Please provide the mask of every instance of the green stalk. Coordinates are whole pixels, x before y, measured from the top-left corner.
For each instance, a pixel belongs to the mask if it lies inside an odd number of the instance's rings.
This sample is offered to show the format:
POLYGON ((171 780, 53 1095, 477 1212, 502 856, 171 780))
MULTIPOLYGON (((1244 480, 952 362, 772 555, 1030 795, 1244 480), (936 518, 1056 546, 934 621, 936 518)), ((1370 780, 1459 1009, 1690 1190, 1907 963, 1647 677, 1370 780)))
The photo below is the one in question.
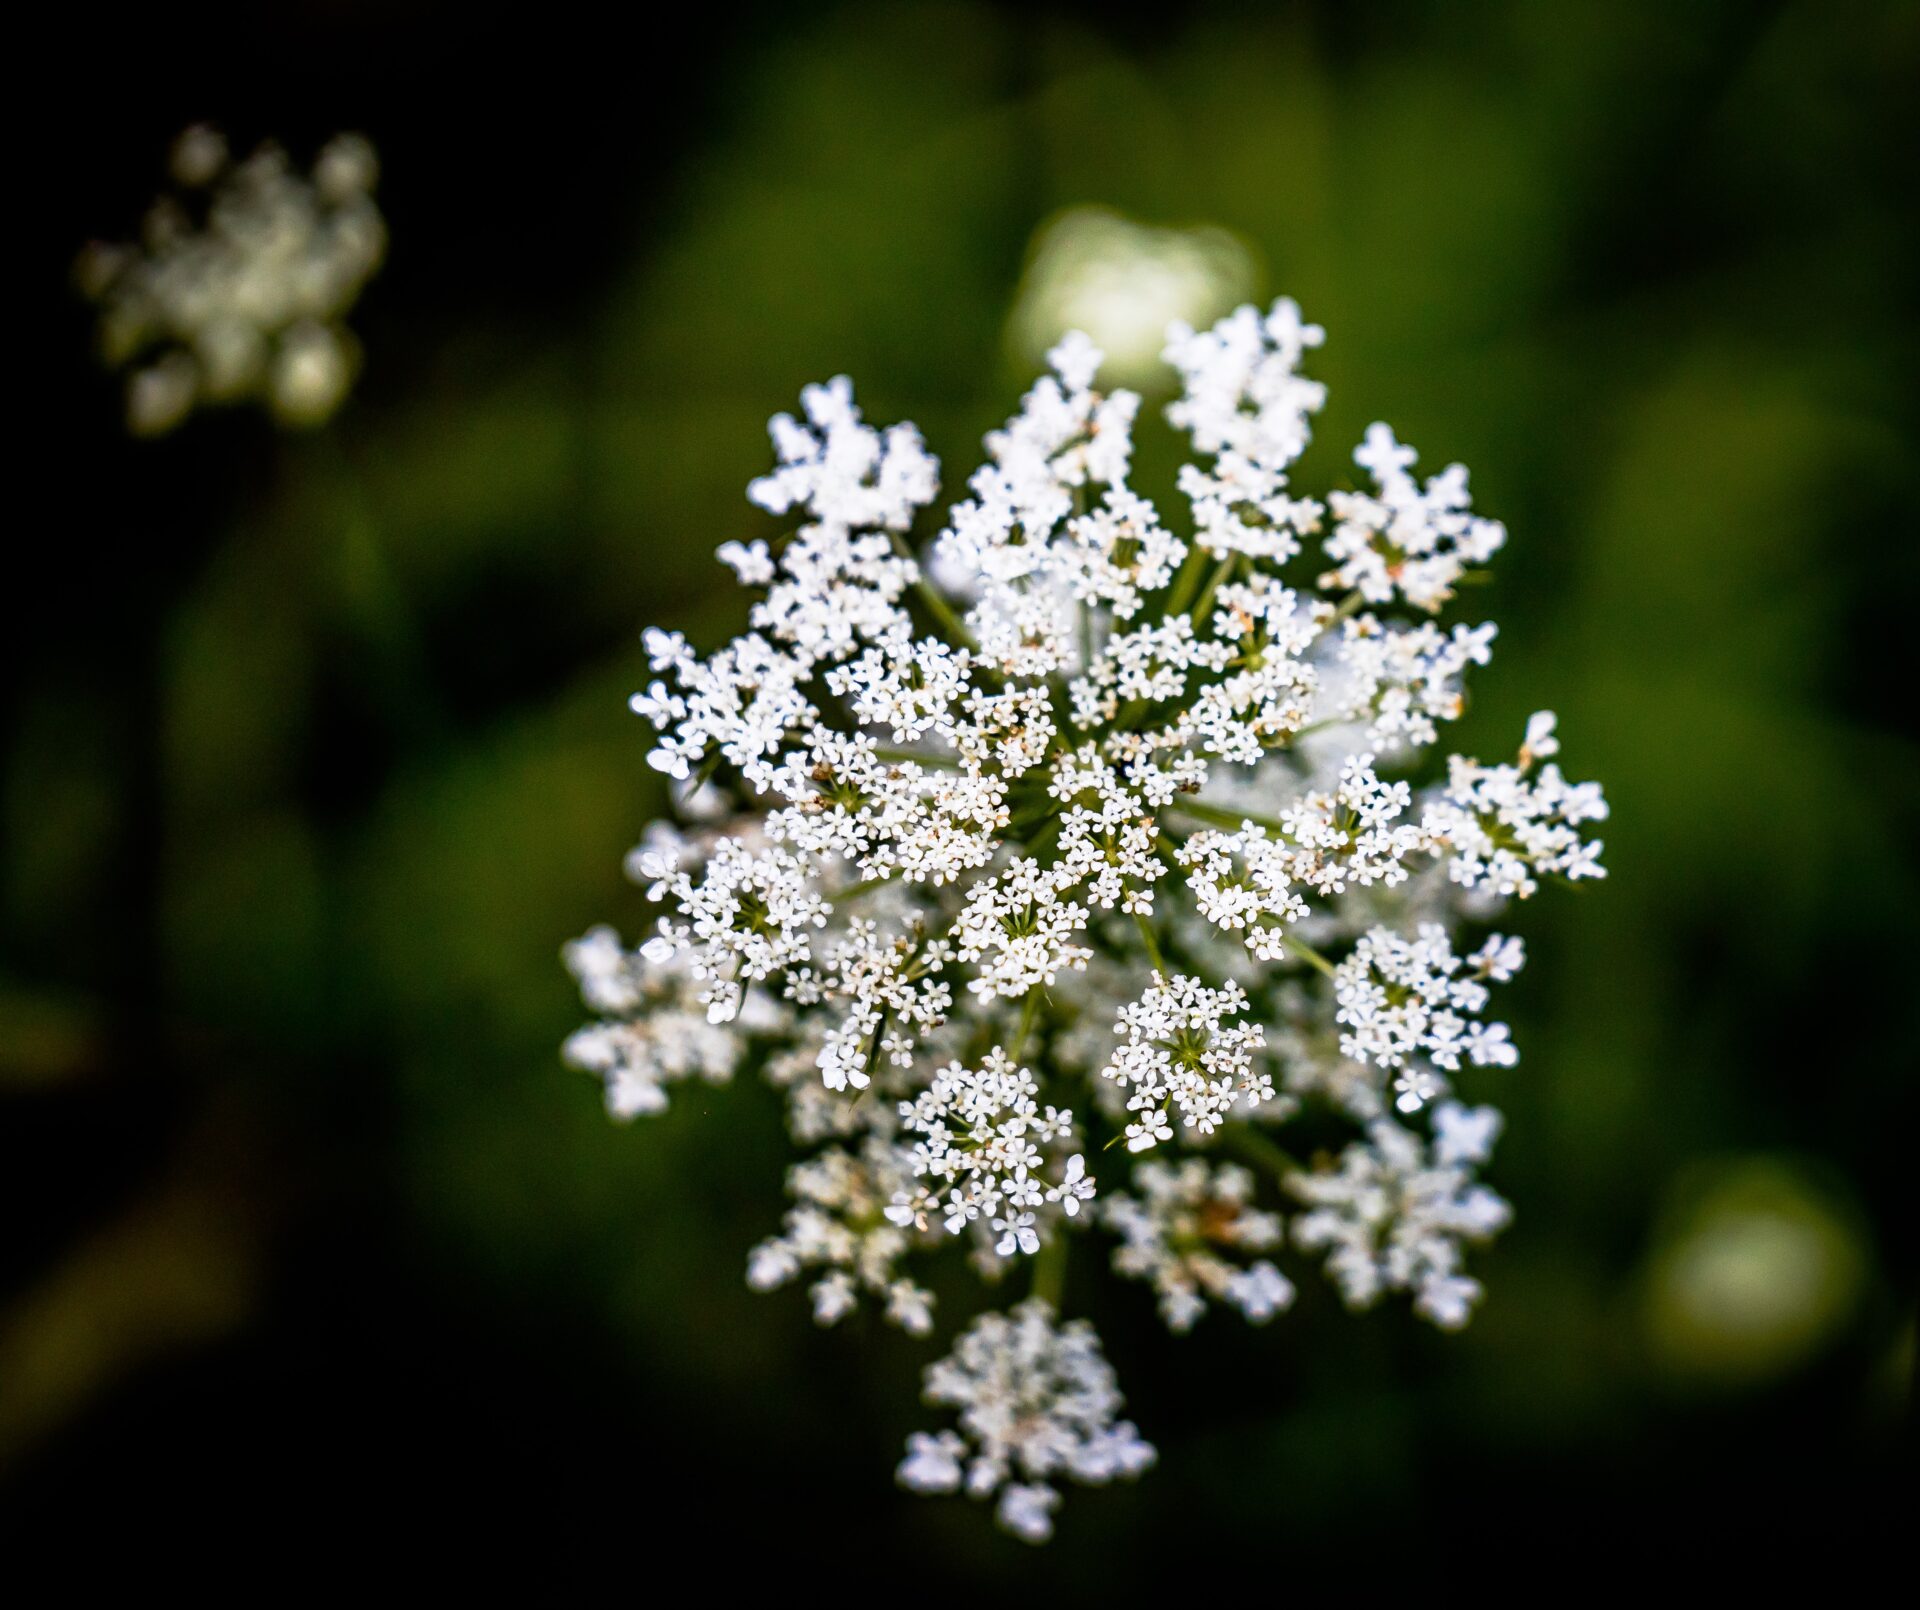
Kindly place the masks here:
POLYGON ((922 567, 899 532, 889 532, 890 542, 896 554, 912 563, 915 568, 914 590, 928 610, 944 628, 953 644, 977 654, 978 646, 948 602, 926 578, 922 567))
POLYGON ((1205 570, 1207 551, 1196 541, 1191 547, 1174 581, 1167 607, 1167 614, 1171 616, 1186 613, 1201 583, 1205 570))
POLYGON ((1298 956, 1330 978, 1336 975, 1336 967, 1326 956, 1314 947, 1288 932, 1282 936, 1284 945, 1298 956))
POLYGON ((930 768, 957 771, 962 769, 962 763, 957 757, 943 756, 887 747, 876 746, 874 752, 875 758, 891 764, 916 763, 930 768))
POLYGON ((1196 629, 1203 620, 1216 592, 1236 570, 1240 562, 1241 554, 1230 552, 1221 560, 1207 580, 1205 587, 1189 612, 1196 629))
POLYGON ((1167 967, 1151 923, 1143 913, 1135 912, 1135 919, 1155 970, 1164 977, 1171 977, 1167 967))
POLYGON ((1037 1018, 1043 992, 1041 986, 1035 985, 1028 992, 1024 1000, 1021 1014, 1014 1038, 1008 1054, 1011 1060, 1017 1063, 1020 1059, 1037 1018))
POLYGON ((1221 1132, 1224 1141, 1245 1159, 1272 1172, 1276 1178, 1284 1181, 1290 1174, 1307 1172, 1301 1163, 1260 1129, 1248 1123, 1236 1123, 1223 1126, 1221 1132))
POLYGON ((1067 1243, 1064 1225, 1057 1224, 1052 1235, 1044 1242, 1033 1260, 1032 1295, 1044 1301, 1057 1313, 1061 1305, 1067 1254, 1067 1243))
POLYGON ((1329 629, 1344 622, 1359 611, 1365 603, 1364 595, 1357 589, 1347 595, 1336 609, 1329 622, 1329 629))
POLYGON ((1234 810, 1181 796, 1170 802, 1165 808, 1232 831, 1236 831, 1249 823, 1276 837, 1287 839, 1293 837, 1279 820, 1251 813, 1234 810))

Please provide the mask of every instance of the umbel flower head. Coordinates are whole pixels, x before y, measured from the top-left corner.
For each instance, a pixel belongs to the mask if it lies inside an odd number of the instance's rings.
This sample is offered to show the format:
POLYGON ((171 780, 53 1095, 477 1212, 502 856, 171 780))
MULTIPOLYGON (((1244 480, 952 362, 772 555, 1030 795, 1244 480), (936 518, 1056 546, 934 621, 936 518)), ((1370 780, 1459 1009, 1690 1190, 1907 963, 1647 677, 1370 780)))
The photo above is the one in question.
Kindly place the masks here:
POLYGON ((159 435, 179 426, 198 406, 261 400, 282 425, 313 426, 330 417, 351 388, 359 353, 344 319, 384 258, 387 230, 372 196, 379 169, 372 145, 359 134, 338 135, 321 149, 310 174, 301 174, 278 145, 267 143, 236 164, 220 132, 197 124, 175 141, 170 170, 176 189, 149 209, 139 245, 92 245, 82 254, 77 271, 81 289, 99 305, 98 337, 104 362, 125 372, 128 428, 137 435, 159 435))
POLYGON ((898 1477, 911 1490, 996 1495, 1001 1524, 1032 1542, 1050 1536, 1062 1479, 1099 1484, 1151 1464, 1090 1326, 1058 1317, 1069 1239, 1105 1239, 1113 1272, 1147 1285, 1166 1324, 1185 1332, 1216 1304, 1261 1324, 1284 1312, 1316 1255, 1352 1307, 1402 1292, 1434 1324, 1459 1327, 1481 1295, 1462 1250, 1501 1229, 1510 1210, 1473 1172, 1489 1160, 1500 1115, 1455 1099, 1454 1084, 1518 1059, 1491 992, 1523 963, 1522 943, 1484 926, 1544 884, 1600 877, 1601 791, 1560 775, 1553 716, 1536 714, 1510 761, 1428 755, 1464 705, 1463 678, 1490 659, 1494 627, 1438 618, 1506 539, 1502 526, 1473 512, 1461 466, 1420 481, 1413 451, 1376 424, 1353 456, 1373 489, 1310 497, 1289 480, 1325 393, 1300 367, 1324 336, 1286 299, 1167 337, 1181 392, 1166 414, 1193 442, 1173 519, 1128 484, 1138 397, 1096 387, 1101 353, 1070 333, 937 530, 917 541, 938 469, 915 427, 866 424, 844 377, 804 391, 801 414, 772 420, 776 465, 748 495, 794 527, 782 541, 726 542, 718 554, 753 596, 747 632, 704 657, 672 630, 646 634, 655 680, 633 699, 681 808, 628 858, 659 914, 635 951, 599 928, 567 951, 598 1020, 569 1041, 569 1060, 601 1077, 616 1117, 664 1109, 676 1084, 753 1072, 779 1091, 797 1148, 785 1225, 748 1262, 756 1289, 805 1279, 822 1325, 867 1303, 916 1336, 936 1328, 924 1266, 958 1244, 990 1285, 1012 1280, 1028 1300, 974 1319, 927 1377, 927 1402, 957 1409, 959 1428, 915 1435, 898 1477), (1348 1132, 1345 1148, 1305 1167, 1274 1136, 1299 1119, 1348 1132))

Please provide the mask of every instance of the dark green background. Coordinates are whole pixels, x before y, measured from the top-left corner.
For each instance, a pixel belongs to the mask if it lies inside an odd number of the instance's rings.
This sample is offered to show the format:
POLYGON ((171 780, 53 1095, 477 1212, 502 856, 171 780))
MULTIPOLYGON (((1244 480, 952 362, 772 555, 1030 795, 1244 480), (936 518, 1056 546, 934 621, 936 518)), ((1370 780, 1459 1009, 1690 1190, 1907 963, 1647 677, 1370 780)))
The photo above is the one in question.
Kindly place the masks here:
MULTIPOLYGON (((15 224, 16 422, 0 765, 0 1526, 38 1543, 115 1532, 166 1559, 211 1543, 354 1553, 372 1537, 475 1564, 506 1545, 719 1584, 818 1589, 1036 1576, 1058 1593, 1244 1574, 1275 1594, 1412 1575, 1535 1587, 1542 1545, 1578 1568, 1675 1549, 1732 1571, 1806 1548, 1852 1562, 1912 1521, 1915 753, 1909 732, 1915 563, 1913 118, 1920 87, 1920 7, 1805 1, 1781 5, 1552 3, 1069 9, 962 5, 732 9, 706 34, 615 35, 589 12, 352 4, 76 23, 49 60, 66 93, 27 149, 15 224), (1069 1498, 1057 1544, 1033 1557, 968 1506, 900 1497, 889 1479, 930 1348, 868 1324, 817 1334, 800 1294, 750 1295, 742 1259, 781 1212, 779 1115, 758 1091, 689 1094, 666 1118, 617 1129, 556 1048, 580 1016, 556 954, 585 925, 638 914, 618 859, 661 800, 624 695, 645 678, 638 628, 665 621, 713 643, 742 618, 714 545, 768 528, 740 493, 767 460, 763 421, 809 380, 849 371, 873 417, 917 419, 957 485, 1025 382, 1002 333, 1035 227, 1084 201, 1157 223, 1227 226, 1330 333, 1314 369, 1333 389, 1307 479, 1325 485, 1368 420, 1385 417, 1436 466, 1459 457, 1513 541, 1471 608, 1501 622, 1460 746, 1502 752, 1535 706, 1561 711, 1569 771, 1607 784, 1609 882, 1526 908, 1534 962, 1505 999, 1526 1060, 1469 1087, 1510 1115, 1492 1174, 1518 1221, 1479 1265, 1492 1295, 1463 1337, 1439 1338, 1397 1310, 1349 1319, 1316 1279, 1292 1316, 1261 1333, 1216 1316, 1183 1342, 1160 1333, 1145 1293, 1071 1271, 1069 1306, 1095 1314, 1161 1467, 1134 1489, 1069 1498), (281 437, 256 415, 197 418, 170 440, 129 443, 66 273, 85 238, 131 232, 176 130, 198 117, 301 148, 355 126, 379 144, 393 253, 353 320, 368 353, 364 383, 325 433, 281 437), (1659 1280, 1702 1218, 1755 1204, 1817 1226, 1844 1280, 1806 1345, 1755 1354, 1662 1328, 1659 1280)), ((1163 475, 1170 447, 1147 427, 1142 466, 1163 475)))

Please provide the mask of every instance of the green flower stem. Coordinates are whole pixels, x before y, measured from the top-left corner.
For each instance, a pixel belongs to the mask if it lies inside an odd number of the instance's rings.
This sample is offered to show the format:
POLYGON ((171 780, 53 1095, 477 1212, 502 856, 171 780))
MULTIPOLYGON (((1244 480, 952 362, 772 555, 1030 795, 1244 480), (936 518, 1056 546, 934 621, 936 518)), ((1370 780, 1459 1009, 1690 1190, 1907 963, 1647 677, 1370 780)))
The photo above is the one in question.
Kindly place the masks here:
POLYGON ((1289 748, 1300 739, 1328 729, 1351 724, 1346 718, 1330 717, 1306 725, 1295 730, 1288 736, 1287 741, 1289 748))
POLYGON ((1204 588, 1189 612, 1194 625, 1198 627, 1204 619, 1216 592, 1238 568, 1242 556, 1231 551, 1221 560, 1208 578, 1204 588))
POLYGON ((957 757, 937 755, 887 747, 875 746, 874 757, 890 764, 914 763, 936 769, 957 771, 962 769, 962 763, 957 757))
POLYGON ((1284 944, 1298 956, 1330 978, 1336 976, 1336 967, 1324 954, 1309 944, 1289 933, 1282 936, 1284 944))
POLYGON ((1057 1313, 1061 1304, 1067 1256, 1067 1240, 1064 1225, 1056 1224, 1052 1232, 1033 1259, 1032 1295, 1043 1300, 1057 1313))
POLYGON ((948 602, 926 578, 919 562, 899 532, 889 532, 892 548, 898 556, 911 562, 915 568, 914 590, 928 610, 948 634, 950 642, 974 654, 978 654, 978 646, 948 602))
POLYGON ((1339 604, 1329 622, 1329 628, 1339 625, 1357 613, 1365 603, 1364 595, 1357 589, 1348 594, 1339 604))
MULTIPOLYGON (((870 1081, 881 1054, 882 1045, 888 1025, 890 1013, 883 1011, 876 1025, 868 1046, 864 1062, 864 1070, 870 1081)), ((871 1086, 862 1086, 862 1094, 871 1086)))
POLYGON ((1021 1014, 1013 1041, 1008 1053, 1010 1059, 1017 1063, 1020 1059, 1037 1018, 1043 992, 1041 986, 1035 985, 1027 993, 1024 999, 1021 1014))
POLYGON ((1223 1126, 1221 1132, 1224 1142, 1249 1162, 1268 1170, 1278 1179, 1284 1181, 1291 1174, 1306 1172, 1305 1166, 1259 1128, 1247 1123, 1236 1123, 1223 1126))
POLYGON ((1150 921, 1144 914, 1136 912, 1135 919, 1155 970, 1164 977, 1170 975, 1150 921))
POLYGON ((1174 581, 1166 612, 1170 617, 1186 613, 1198 590, 1205 572, 1207 551, 1196 541, 1190 549, 1174 581))
POLYGON ((1174 798, 1165 808, 1232 831, 1237 830, 1249 823, 1277 837, 1290 840, 1292 836, 1278 820, 1182 797, 1174 798))

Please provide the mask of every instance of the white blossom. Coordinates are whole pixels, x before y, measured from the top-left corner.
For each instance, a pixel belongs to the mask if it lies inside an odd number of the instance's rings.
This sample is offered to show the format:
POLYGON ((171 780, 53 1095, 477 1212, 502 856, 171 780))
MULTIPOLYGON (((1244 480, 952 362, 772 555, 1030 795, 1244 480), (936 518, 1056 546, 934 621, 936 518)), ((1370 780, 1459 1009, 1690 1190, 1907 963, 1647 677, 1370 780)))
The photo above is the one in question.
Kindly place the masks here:
POLYGON ((967 987, 979 996, 1019 999, 1036 987, 1053 984, 1063 971, 1083 966, 1092 953, 1080 940, 1088 917, 1086 908, 1064 897, 1075 881, 1070 867, 1059 863, 1049 868, 1025 856, 1011 863, 1004 873, 973 885, 956 920, 956 953, 962 961, 976 964, 977 971, 967 987))
POLYGON ((897 1479, 912 1490, 927 1493, 964 1491, 977 1500, 999 1495, 997 1518, 1005 1528, 1029 1542, 1045 1542, 1052 1534, 1052 1512, 1060 1500, 1054 1483, 1065 1478, 1090 1486, 1139 1475, 1157 1456, 1129 1422, 1116 1419, 1123 1402, 1093 1329, 1084 1321, 1059 1322, 1049 1304, 1033 1298, 1007 1314, 985 1313, 958 1337, 951 1354, 926 1370, 925 1401, 957 1410, 959 1431, 911 1436, 897 1479))
POLYGON ((1060 568, 1077 600, 1106 604, 1116 619, 1128 620, 1140 611, 1146 595, 1167 585, 1187 551, 1187 545, 1160 526, 1152 505, 1129 491, 1110 487, 1098 508, 1068 520, 1060 553, 1060 568))
POLYGON ((777 469, 751 484, 748 495, 758 505, 777 515, 798 507, 824 525, 848 530, 864 528, 907 530, 916 511, 937 493, 938 464, 926 451, 916 428, 900 424, 881 432, 863 423, 849 378, 840 376, 824 385, 809 386, 801 393, 805 424, 784 413, 775 417, 769 426, 779 460, 777 469))
POLYGON ((1510 1208, 1498 1195, 1474 1180, 1471 1168, 1488 1159, 1500 1126, 1499 1114, 1489 1107, 1471 1109, 1449 1102, 1434 1109, 1434 1138, 1431 1144, 1385 1117, 1370 1124, 1365 1139, 1348 1146, 1334 1171, 1293 1176, 1291 1190, 1311 1209, 1294 1220, 1292 1231, 1296 1246, 1328 1252, 1327 1269, 1350 1306, 1367 1307, 1388 1291, 1412 1291, 1417 1312, 1446 1330, 1463 1326, 1483 1292, 1479 1282, 1461 1272, 1461 1244, 1487 1240, 1509 1222, 1510 1208))
POLYGON ((1483 888, 1498 895, 1525 898, 1536 892, 1539 876, 1558 875, 1570 881, 1604 877, 1601 841, 1581 839, 1583 824, 1606 819, 1609 809, 1597 783, 1569 784, 1551 761, 1534 773, 1532 758, 1557 750, 1550 716, 1535 716, 1529 725, 1527 743, 1519 765, 1486 766, 1457 755, 1450 757, 1448 781, 1441 797, 1427 807, 1424 832, 1450 850, 1449 875, 1467 888, 1483 888))
POLYGON ((886 1214, 894 1223, 925 1229, 934 1221, 955 1235, 982 1217, 994 1225, 1000 1237, 999 1256, 1038 1252, 1040 1240, 1034 1208, 1065 1198, 1072 1213, 1093 1193, 1082 1154, 1072 1153, 1063 1171, 1068 1184, 1048 1189, 1049 1147, 1062 1148, 1072 1136, 1072 1113, 1040 1105, 1035 1077, 995 1046, 976 1069, 953 1063, 937 1071, 928 1087, 912 1101, 898 1105, 903 1129, 920 1137, 910 1152, 916 1187, 897 1193, 886 1214))
POLYGON ((1207 455, 1235 454, 1248 464, 1276 472, 1286 469, 1304 449, 1310 437, 1310 417, 1325 404, 1325 386, 1302 377, 1297 370, 1307 351, 1324 343, 1325 330, 1302 320, 1299 306, 1290 298, 1281 298, 1265 316, 1246 305, 1202 333, 1180 323, 1169 328, 1165 357, 1180 373, 1185 394, 1167 410, 1170 421, 1189 432, 1196 450, 1207 455))
POLYGON ((913 1334, 924 1334, 932 1328, 932 1295, 896 1267, 912 1243, 912 1232, 887 1220, 883 1207, 898 1193, 907 1175, 907 1159, 899 1150, 875 1139, 856 1152, 832 1146, 791 1169, 787 1185, 796 1205, 787 1213, 781 1234, 758 1245, 749 1256, 749 1285, 767 1291, 811 1272, 817 1275, 811 1288, 815 1321, 829 1327, 853 1311, 862 1291, 880 1300, 887 1319, 913 1334))
POLYGON ((1334 975, 1343 1056, 1400 1072, 1398 1104, 1403 1111, 1414 1111, 1447 1087, 1429 1071, 1432 1066, 1456 1073, 1463 1064, 1510 1066, 1519 1059, 1505 1024, 1479 1018, 1489 999, 1484 977, 1510 977, 1522 961, 1524 953, 1495 936, 1471 962, 1456 956, 1443 926, 1425 922, 1410 940, 1383 926, 1362 935, 1334 975))
POLYGON ((1520 939, 1484 931, 1503 898, 1603 874, 1583 827, 1607 810, 1597 786, 1562 779, 1554 718, 1535 715, 1513 765, 1427 756, 1490 654, 1495 628, 1429 618, 1504 536, 1467 507, 1464 470, 1416 483, 1409 451, 1378 426, 1357 454, 1376 490, 1309 498, 1289 482, 1325 393, 1300 367, 1324 335, 1288 300, 1167 337, 1181 393, 1166 411, 1199 455, 1178 476, 1192 519, 1178 530, 1129 481, 1139 398, 1100 386, 1100 352, 1069 334, 931 538, 916 525, 937 494, 935 461, 912 426, 868 424, 844 378, 805 390, 799 416, 773 420, 776 463, 749 495, 792 530, 721 544, 719 558, 754 596, 744 632, 704 654, 673 630, 648 631, 649 687, 634 696, 682 825, 654 824, 627 863, 651 910, 637 949, 596 928, 566 952, 596 1019, 568 1042, 568 1059, 600 1076, 616 1115, 657 1111, 690 1078, 719 1087, 751 1070, 776 1090, 796 1147, 785 1220, 748 1260, 755 1289, 803 1281, 822 1325, 869 1305, 915 1335, 933 1326, 930 1264, 945 1254, 1035 1293, 1010 1313, 981 1316, 928 1374, 929 1400, 958 1409, 958 1428, 911 1437, 898 1477, 910 1490, 994 1496, 1001 1525, 1034 1542, 1051 1533, 1061 1477, 1098 1483, 1149 1463, 1090 1330, 1055 1313, 1074 1240, 1110 1232, 1118 1274, 1147 1282, 1175 1331, 1222 1303, 1263 1324, 1291 1305, 1290 1259, 1314 1250, 1355 1307, 1401 1289, 1437 1324, 1459 1325, 1480 1293, 1460 1250, 1504 1224, 1507 1207, 1470 1174, 1490 1151, 1498 1116, 1453 1094, 1518 1057, 1488 998, 1526 959, 1520 939), (1305 1172, 1273 1135, 1307 1111, 1355 1136, 1333 1165, 1305 1172), (1316 580, 1304 549, 1317 542, 1336 563, 1316 580))
POLYGON ((1244 1168, 1191 1157, 1174 1166, 1153 1158, 1134 1171, 1134 1192, 1106 1198, 1101 1221, 1121 1238, 1112 1261, 1118 1274, 1147 1281, 1154 1288, 1165 1323, 1176 1332, 1186 1332, 1205 1311, 1209 1299, 1234 1305, 1252 1323, 1263 1323, 1291 1304, 1294 1293, 1292 1285, 1268 1258, 1246 1256, 1274 1251, 1285 1242, 1281 1216, 1255 1207, 1255 1177, 1244 1168))
POLYGON ((1347 678, 1337 710, 1342 717, 1367 722, 1366 742, 1383 751, 1424 747, 1438 739, 1437 723, 1457 720, 1464 709, 1462 681, 1469 667, 1489 663, 1496 629, 1491 622, 1475 627, 1457 625, 1445 633, 1431 620, 1392 626, 1367 613, 1347 623, 1337 650, 1338 664, 1347 678))
POLYGON ((372 145, 359 134, 338 135, 321 149, 310 174, 301 174, 281 147, 269 142, 235 164, 219 131, 199 124, 182 133, 173 149, 172 176, 177 188, 148 211, 139 245, 90 245, 77 266, 81 289, 100 306, 98 333, 102 357, 110 367, 127 370, 127 425, 137 435, 159 435, 180 425, 197 407, 260 400, 283 426, 313 426, 329 418, 350 391, 360 352, 344 320, 386 255, 386 228, 373 197, 379 166, 372 145))
POLYGON ((1172 1138, 1171 1117, 1177 1114, 1185 1128, 1208 1134, 1239 1104, 1255 1104, 1271 1095, 1271 1078, 1255 1069, 1252 1052, 1265 1043, 1261 1025, 1228 1022, 1247 1008, 1247 992, 1231 978, 1215 989, 1184 973, 1167 978, 1157 973, 1139 999, 1122 1010, 1115 1032, 1122 1037, 1102 1075, 1127 1088, 1127 1110, 1137 1115, 1126 1131, 1127 1149, 1138 1153, 1172 1138))
POLYGON ((1323 547, 1336 564, 1322 579, 1323 585, 1357 589, 1369 603, 1384 604, 1399 600, 1432 613, 1449 601, 1463 573, 1485 562, 1506 542, 1503 525, 1471 514, 1465 467, 1456 463, 1422 487, 1408 471, 1417 455, 1398 442, 1389 426, 1375 422, 1353 459, 1372 476, 1375 494, 1335 492, 1329 501, 1336 522, 1323 547))
POLYGON ((692 973, 669 944, 664 956, 651 948, 666 943, 656 937, 639 954, 623 950, 613 929, 602 926, 566 946, 565 960, 581 987, 583 997, 603 1018, 575 1032, 563 1050, 569 1064, 598 1075, 604 1082, 609 1113, 620 1120, 665 1111, 671 1084, 694 1078, 721 1085, 733 1077, 744 1049, 740 1037, 710 1022, 692 973))

